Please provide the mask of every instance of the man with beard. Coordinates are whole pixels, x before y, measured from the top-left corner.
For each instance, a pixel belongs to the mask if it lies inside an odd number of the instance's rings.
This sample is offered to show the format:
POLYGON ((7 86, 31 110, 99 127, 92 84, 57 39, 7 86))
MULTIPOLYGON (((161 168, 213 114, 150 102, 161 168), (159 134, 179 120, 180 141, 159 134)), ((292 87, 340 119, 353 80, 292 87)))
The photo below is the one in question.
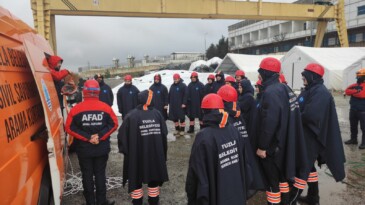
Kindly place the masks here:
POLYGON ((214 84, 215 78, 213 74, 210 74, 207 79, 207 82, 204 87, 204 95, 211 94, 209 93, 214 93, 214 84))
POLYGON ((154 84, 150 86, 150 88, 149 89, 153 91, 154 94, 153 97, 152 101, 155 109, 159 110, 163 116, 165 120, 167 120, 167 116, 168 100, 168 91, 166 86, 162 84, 161 74, 155 74, 154 79, 154 84))
POLYGON ((131 196, 133 205, 143 205, 143 195, 142 184, 148 184, 148 201, 150 205, 158 205, 159 202, 160 188, 164 182, 168 181, 168 176, 166 163, 167 157, 167 135, 168 133, 166 123, 163 117, 159 111, 153 108, 151 104, 154 92, 146 90, 138 94, 138 100, 139 104, 137 107, 127 114, 118 133, 118 142, 119 152, 124 154, 123 177, 123 185, 124 187, 128 180, 128 192, 131 196))
POLYGON ((187 101, 187 87, 183 81, 178 73, 177 73, 173 75, 173 78, 174 82, 171 86, 169 92, 169 119, 173 121, 175 124, 175 130, 174 135, 177 135, 184 136, 185 132, 185 112, 187 101))
POLYGON ((138 93, 140 92, 137 87, 135 87, 132 83, 132 76, 127 74, 124 78, 124 85, 118 90, 117 95, 117 101, 119 113, 122 115, 122 120, 127 115, 129 111, 130 111, 136 107, 138 102, 138 93))
POLYGON ((103 102, 104 102, 110 106, 112 106, 113 105, 114 97, 112 90, 104 81, 104 76, 103 76, 100 74, 96 74, 94 77, 94 79, 98 81, 100 88, 99 100, 103 102))
POLYGON ((315 205, 319 204, 319 198, 318 175, 314 164, 316 160, 319 166, 326 164, 337 182, 343 180, 345 176, 345 172, 344 168, 345 158, 338 120, 335 104, 332 96, 324 85, 323 77, 324 73, 324 68, 318 64, 312 63, 307 65, 302 73, 302 77, 305 88, 301 93, 299 97, 299 102, 304 133, 308 151, 309 161, 312 166, 311 172, 308 178, 308 195, 305 197, 300 197, 299 200, 310 205, 315 205))
POLYGON ((219 89, 217 94, 223 99, 224 105, 224 109, 229 115, 229 121, 241 134, 241 141, 243 145, 245 152, 245 160, 244 162, 245 166, 246 184, 246 188, 247 198, 251 197, 259 188, 261 190, 265 188, 263 178, 261 171, 258 166, 258 162, 252 147, 251 137, 249 136, 246 128, 246 124, 241 114, 240 109, 239 103, 237 103, 237 92, 232 86, 226 85, 219 89))
POLYGON ((188 197, 188 205, 242 205, 246 204, 246 189, 245 185, 246 181, 244 162, 245 159, 243 143, 240 142, 242 137, 237 129, 228 123, 228 113, 223 111, 224 105, 221 97, 216 94, 209 94, 203 98, 201 107, 204 113, 203 121, 205 128, 198 132, 192 148, 189 163, 185 189, 188 197))
POLYGON ((256 154, 261 158, 260 160, 267 182, 267 192, 266 190, 268 204, 287 204, 294 203, 298 194, 305 188, 307 178, 310 170, 310 166, 307 157, 306 148, 303 133, 299 107, 297 99, 294 93, 285 85, 279 82, 279 73, 281 69, 281 65, 280 61, 274 58, 269 57, 262 60, 258 71, 260 75, 264 89, 261 102, 258 108, 258 124, 259 130, 257 138, 257 144, 258 148, 256 154), (293 179, 295 180, 293 185, 292 198, 289 194, 289 186, 288 181, 293 179))
POLYGON ((246 122, 248 134, 250 138, 251 139, 255 138, 255 130, 256 126, 255 123, 256 105, 254 97, 254 94, 251 89, 252 86, 249 80, 242 80, 238 85, 238 91, 239 95, 238 100, 240 108, 244 121, 246 122))
POLYGON ((218 93, 217 92, 221 86, 222 87, 224 84, 225 86, 225 77, 223 72, 221 71, 220 71, 214 76, 216 77, 216 81, 212 83, 214 84, 213 85, 214 93, 218 93))
POLYGON ((202 99, 203 99, 204 95, 204 84, 199 81, 198 74, 197 72, 192 72, 191 77, 191 81, 188 86, 187 93, 187 108, 186 106, 187 111, 187 115, 189 119, 189 129, 187 133, 194 133, 195 122, 195 118, 198 118, 200 126, 202 125, 202 112, 200 108, 202 99))

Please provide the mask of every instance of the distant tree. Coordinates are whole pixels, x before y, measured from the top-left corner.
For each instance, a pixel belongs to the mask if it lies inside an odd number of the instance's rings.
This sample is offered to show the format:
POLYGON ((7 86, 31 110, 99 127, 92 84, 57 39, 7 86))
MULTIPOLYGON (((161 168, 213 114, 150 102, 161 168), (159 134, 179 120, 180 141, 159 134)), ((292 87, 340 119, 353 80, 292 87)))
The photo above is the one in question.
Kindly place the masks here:
POLYGON ((286 40, 286 34, 288 33, 283 33, 283 32, 279 34, 278 34, 273 37, 273 41, 276 42, 281 42, 285 40, 286 40))
POLYGON ((228 38, 226 38, 223 36, 222 36, 217 45, 217 56, 222 59, 225 57, 228 52, 228 47, 229 49, 228 42, 228 38))
POLYGON ((107 78, 110 78, 111 77, 111 73, 110 73, 109 69, 107 69, 104 75, 106 79, 107 78))
POLYGON ((209 59, 210 59, 218 55, 217 46, 213 44, 211 44, 207 50, 206 53, 206 58, 209 59))

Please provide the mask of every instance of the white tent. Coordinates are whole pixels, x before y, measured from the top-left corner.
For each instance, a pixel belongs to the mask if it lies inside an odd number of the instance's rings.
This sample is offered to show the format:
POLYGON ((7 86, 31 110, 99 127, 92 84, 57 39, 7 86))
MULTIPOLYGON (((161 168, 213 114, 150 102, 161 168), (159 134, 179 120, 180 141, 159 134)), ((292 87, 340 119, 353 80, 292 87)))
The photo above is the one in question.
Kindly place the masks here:
MULTIPOLYGON (((153 78, 155 74, 160 74, 161 76, 161 82, 169 89, 171 88, 170 87, 173 83, 173 74, 178 73, 185 84, 187 85, 191 82, 190 78, 192 71, 180 70, 163 70, 161 71, 154 72, 140 77, 133 78, 132 80, 132 84, 134 85, 141 91, 148 89, 154 82, 153 78)), ((121 83, 121 84, 112 89, 114 96, 113 109, 115 113, 119 116, 117 101, 116 95, 118 91, 124 84, 125 83, 121 83)), ((199 80, 204 84, 207 82, 207 78, 211 73, 198 73, 199 80)))
POLYGON ((322 65, 325 69, 324 81, 327 88, 337 90, 344 90, 349 85, 355 82, 355 73, 361 68, 365 67, 365 47, 337 48, 317 48, 309 47, 295 46, 281 59, 282 65, 282 70, 285 76, 289 86, 290 86, 294 89, 300 89, 303 85, 301 73, 307 64, 312 63, 317 63, 322 65))
POLYGON ((278 59, 279 60, 284 56, 282 55, 252 55, 238 54, 228 53, 224 58, 220 65, 219 65, 215 71, 215 72, 222 71, 226 74, 228 74, 234 76, 236 71, 239 69, 244 71, 247 78, 248 77, 251 81, 256 81, 258 77, 258 73, 257 71, 259 67, 261 60, 267 57, 273 57, 278 59))

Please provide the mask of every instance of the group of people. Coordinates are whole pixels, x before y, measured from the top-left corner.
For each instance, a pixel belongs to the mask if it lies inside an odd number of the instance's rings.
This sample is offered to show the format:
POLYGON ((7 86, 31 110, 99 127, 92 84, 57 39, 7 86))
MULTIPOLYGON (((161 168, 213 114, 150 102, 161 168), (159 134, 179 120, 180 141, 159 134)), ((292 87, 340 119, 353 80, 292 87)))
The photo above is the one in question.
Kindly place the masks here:
MULTIPOLYGON (((305 67, 302 74, 304 88, 299 96, 295 95, 281 74, 281 63, 277 59, 268 57, 262 60, 258 68, 259 78, 256 84, 256 99, 254 93, 254 89, 243 71, 237 71, 235 78, 229 76, 225 78, 222 72, 208 76, 206 85, 201 83, 196 72, 191 73, 191 81, 187 87, 178 73, 173 75, 174 82, 169 91, 163 84, 160 74, 154 75, 154 82, 150 89, 140 92, 132 83, 132 76, 128 75, 124 77, 125 84, 118 91, 117 96, 118 108, 123 120, 118 132, 118 151, 124 155, 123 176, 123 184, 128 183, 128 189, 134 205, 143 204, 143 184, 147 184, 149 204, 159 204, 160 187, 168 180, 167 159, 167 118, 175 123, 175 135, 185 135, 185 114, 189 119, 189 134, 194 132, 195 118, 199 119, 200 129, 192 146, 185 187, 189 205, 205 204, 216 205, 235 204, 246 204, 247 199, 254 195, 257 190, 266 190, 267 204, 296 204, 297 200, 303 201, 309 204, 319 204, 318 175, 315 164, 316 160, 319 166, 326 164, 336 181, 342 181, 345 176, 344 164, 345 159, 339 125, 333 97, 324 85, 324 68, 318 64, 310 64, 305 67), (308 184, 308 194, 304 197, 300 196, 303 190, 308 184)), ((75 138, 76 148, 83 179, 84 194, 87 204, 115 204, 106 199, 105 170, 110 148, 110 136, 118 127, 118 120, 108 104, 101 102, 103 98, 113 101, 113 95, 102 97, 102 83, 92 80, 86 80, 83 90, 84 101, 73 108, 66 119, 66 131, 75 138)), ((362 98, 363 94, 361 77, 357 85, 350 86, 346 94, 362 98)), ((356 119, 360 119, 361 127, 365 127, 360 114, 356 113, 356 119)), ((355 143, 357 131, 351 137, 350 143, 355 143)), ((365 76, 365 71, 361 71, 359 76, 365 76)), ((355 108, 362 110, 361 105, 355 108)))

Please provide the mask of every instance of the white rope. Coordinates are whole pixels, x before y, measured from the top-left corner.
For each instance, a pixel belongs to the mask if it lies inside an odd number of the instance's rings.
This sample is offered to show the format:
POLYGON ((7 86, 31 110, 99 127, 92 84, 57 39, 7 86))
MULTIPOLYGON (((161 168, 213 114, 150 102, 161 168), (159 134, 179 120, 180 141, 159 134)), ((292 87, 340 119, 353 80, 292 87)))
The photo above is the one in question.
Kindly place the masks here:
MULTIPOLYGON (((68 156, 68 159, 70 167, 70 173, 66 173, 66 181, 64 185, 64 191, 63 196, 75 195, 76 194, 81 191, 83 191, 82 180, 82 176, 81 172, 74 173, 74 170, 70 159, 68 156)), ((107 177, 106 180, 106 186, 107 190, 115 189, 118 188, 122 187, 122 177, 107 177)))

